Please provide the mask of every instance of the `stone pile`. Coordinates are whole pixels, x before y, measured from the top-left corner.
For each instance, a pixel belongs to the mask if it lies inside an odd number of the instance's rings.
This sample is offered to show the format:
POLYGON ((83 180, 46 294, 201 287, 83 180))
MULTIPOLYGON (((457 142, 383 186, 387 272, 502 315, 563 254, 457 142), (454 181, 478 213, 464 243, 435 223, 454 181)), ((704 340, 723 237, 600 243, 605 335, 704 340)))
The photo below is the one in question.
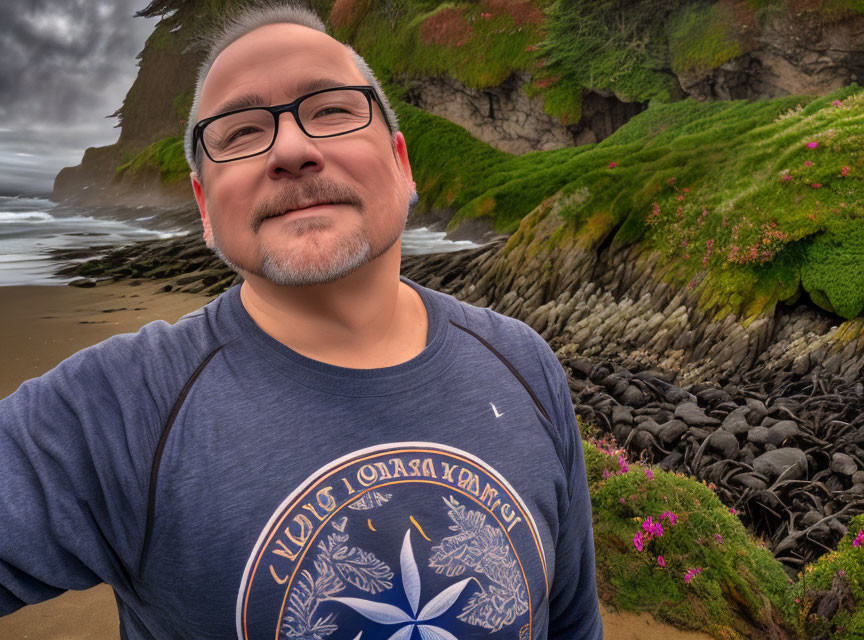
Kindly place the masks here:
POLYGON ((864 383, 845 380, 826 372, 804 376, 758 368, 738 381, 721 386, 697 383, 676 387, 673 374, 656 370, 631 371, 605 359, 569 357, 562 362, 569 375, 575 411, 583 419, 611 436, 633 456, 713 483, 721 500, 741 513, 744 523, 765 540, 779 560, 793 573, 835 545, 846 532, 846 521, 864 511, 864 383))

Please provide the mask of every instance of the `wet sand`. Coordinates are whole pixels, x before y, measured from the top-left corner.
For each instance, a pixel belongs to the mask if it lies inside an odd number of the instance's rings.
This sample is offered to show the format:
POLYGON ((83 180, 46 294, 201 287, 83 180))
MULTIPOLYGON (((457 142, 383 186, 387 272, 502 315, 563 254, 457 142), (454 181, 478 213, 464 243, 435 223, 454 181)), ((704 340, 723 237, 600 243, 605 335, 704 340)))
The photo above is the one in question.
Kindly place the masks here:
MULTIPOLYGON (((159 318, 173 323, 183 315, 202 306, 212 299, 206 296, 160 291, 162 284, 146 282, 137 287, 126 283, 83 289, 66 286, 28 286, 0 287, 0 398, 9 395, 25 380, 40 375, 77 351, 119 333, 134 332, 144 324, 159 318)), ((111 588, 104 584, 85 591, 70 591, 54 599, 24 608, 0 620, 0 640, 118 640, 119 636, 116 606, 111 588)), ((611 613, 601 606, 606 640, 697 640, 710 638, 704 634, 683 631, 656 621, 647 614, 611 613)))

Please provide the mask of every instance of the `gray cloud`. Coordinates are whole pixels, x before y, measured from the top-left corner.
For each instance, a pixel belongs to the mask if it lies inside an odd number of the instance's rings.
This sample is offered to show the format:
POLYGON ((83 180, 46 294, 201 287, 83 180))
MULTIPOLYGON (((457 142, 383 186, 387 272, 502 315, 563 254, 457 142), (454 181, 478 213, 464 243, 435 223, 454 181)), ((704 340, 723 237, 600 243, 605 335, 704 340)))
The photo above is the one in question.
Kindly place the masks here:
POLYGON ((147 6, 148 0, 3 0, 0 4, 0 193, 50 192, 54 177, 61 167, 79 163, 85 147, 109 144, 117 139, 116 120, 108 118, 121 104, 137 73, 137 56, 155 25, 155 19, 133 18, 135 12, 147 6))

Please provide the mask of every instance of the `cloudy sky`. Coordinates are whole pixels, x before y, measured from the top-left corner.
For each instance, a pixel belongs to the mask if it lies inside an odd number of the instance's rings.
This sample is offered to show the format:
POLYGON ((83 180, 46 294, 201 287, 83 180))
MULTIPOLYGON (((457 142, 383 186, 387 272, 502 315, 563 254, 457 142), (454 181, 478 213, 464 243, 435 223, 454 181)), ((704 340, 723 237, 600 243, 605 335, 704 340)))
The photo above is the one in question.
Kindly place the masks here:
POLYGON ((54 177, 61 168, 78 164, 86 147, 112 144, 119 135, 116 118, 106 118, 119 107, 137 72, 137 56, 158 20, 133 17, 135 12, 147 6, 149 0, 0 0, 0 195, 37 194, 51 193, 54 177))

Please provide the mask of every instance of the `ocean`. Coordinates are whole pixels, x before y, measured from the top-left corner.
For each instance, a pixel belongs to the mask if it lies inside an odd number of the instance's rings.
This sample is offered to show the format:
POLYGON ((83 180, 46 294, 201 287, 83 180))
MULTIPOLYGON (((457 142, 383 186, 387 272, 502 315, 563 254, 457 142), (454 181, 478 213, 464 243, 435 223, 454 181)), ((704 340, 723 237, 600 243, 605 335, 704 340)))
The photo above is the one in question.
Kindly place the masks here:
MULTIPOLYGON (((21 285, 63 285, 76 278, 55 276, 54 271, 62 265, 52 258, 52 251, 103 247, 107 250, 142 240, 189 234, 188 228, 166 224, 165 210, 151 207, 121 208, 85 208, 56 203, 46 198, 18 196, 0 196, 0 286, 21 285)), ((451 241, 445 238, 445 233, 432 231, 424 227, 404 230, 402 238, 402 255, 413 255, 454 251, 480 246, 470 241, 451 241)))

